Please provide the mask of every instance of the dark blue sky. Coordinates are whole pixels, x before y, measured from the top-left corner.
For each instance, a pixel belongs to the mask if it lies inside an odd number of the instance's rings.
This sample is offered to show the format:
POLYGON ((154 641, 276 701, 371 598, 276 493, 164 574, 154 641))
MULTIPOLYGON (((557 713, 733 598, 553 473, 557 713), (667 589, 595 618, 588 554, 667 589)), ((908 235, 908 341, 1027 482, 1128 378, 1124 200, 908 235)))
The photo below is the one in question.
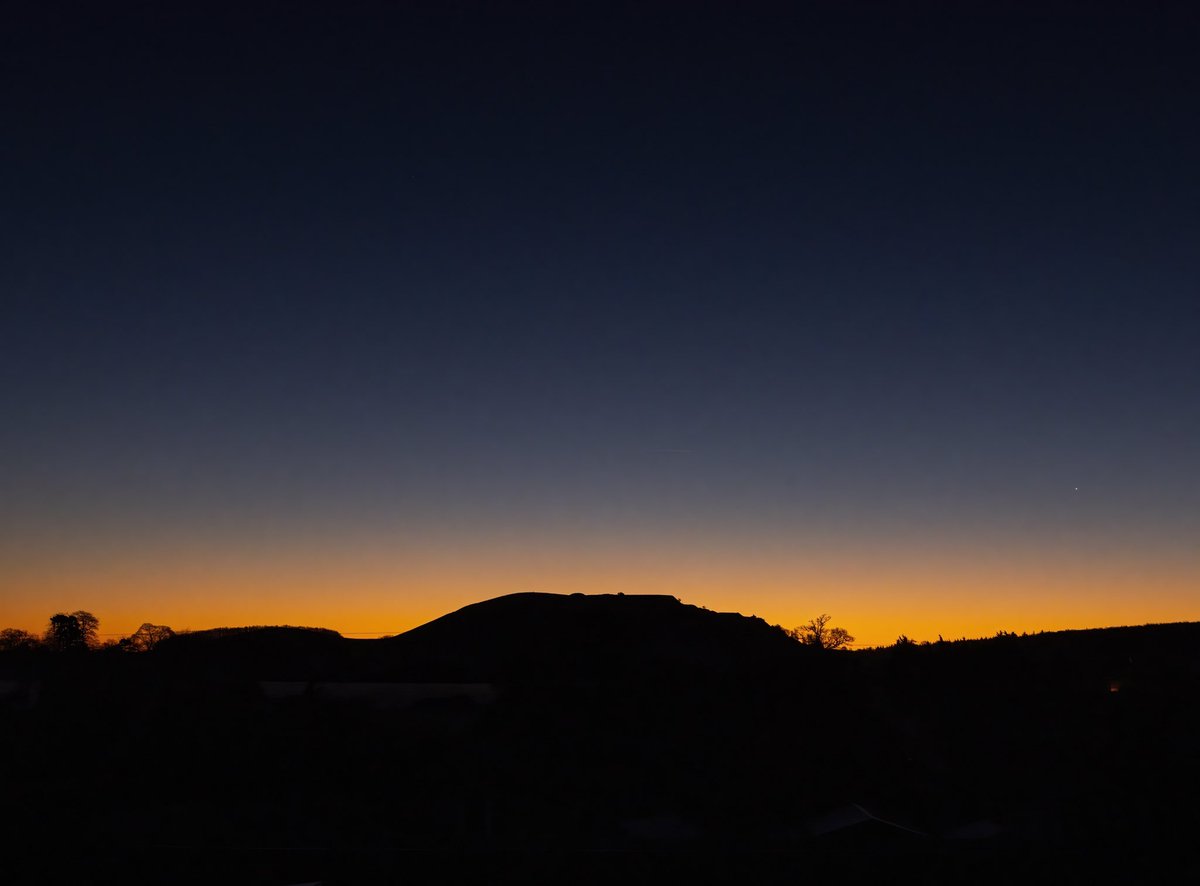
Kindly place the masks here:
POLYGON ((961 542, 1018 550, 1050 535, 1090 549, 1116 543, 1150 558, 1193 549, 1200 526, 1199 157, 1197 18, 1183 7, 997 4, 951 14, 950 5, 826 4, 801 8, 629 4, 591 13, 482 4, 106 4, 87 10, 50 3, 9 10, 0 51, 2 112, 0 525, 26 584, 53 551, 102 535, 115 561, 170 538, 372 536, 412 526, 465 545, 488 527, 595 537, 796 538, 919 537, 926 548, 961 542))

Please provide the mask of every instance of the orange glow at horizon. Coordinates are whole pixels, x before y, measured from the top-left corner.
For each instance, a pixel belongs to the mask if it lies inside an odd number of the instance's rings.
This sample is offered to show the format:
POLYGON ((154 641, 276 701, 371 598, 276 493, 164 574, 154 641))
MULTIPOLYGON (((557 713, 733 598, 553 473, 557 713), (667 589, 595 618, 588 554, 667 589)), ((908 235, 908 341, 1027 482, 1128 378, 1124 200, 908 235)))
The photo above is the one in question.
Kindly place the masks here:
POLYGON ((40 632, 52 613, 85 609, 98 615, 105 636, 128 635, 146 620, 182 630, 256 624, 286 624, 328 627, 352 637, 399 633, 471 603, 513 592, 667 594, 718 611, 737 611, 792 628, 825 611, 856 637, 858 646, 887 645, 903 633, 916 641, 991 636, 1000 630, 1028 632, 1200 619, 1200 564, 1196 555, 1143 556, 1117 550, 1065 553, 1031 547, 990 551, 966 546, 942 549, 900 544, 811 545, 803 549, 779 545, 553 544, 478 543, 470 546, 358 544, 262 547, 161 545, 132 558, 110 547, 58 557, 27 551, 4 569, 7 592, 0 611, 0 625, 40 632))

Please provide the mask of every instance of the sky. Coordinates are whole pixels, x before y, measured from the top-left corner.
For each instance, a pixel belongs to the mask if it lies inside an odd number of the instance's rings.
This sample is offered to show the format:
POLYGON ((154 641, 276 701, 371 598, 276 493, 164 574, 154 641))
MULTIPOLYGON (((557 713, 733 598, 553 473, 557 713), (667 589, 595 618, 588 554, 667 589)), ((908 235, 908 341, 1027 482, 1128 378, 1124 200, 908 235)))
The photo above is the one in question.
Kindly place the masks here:
POLYGON ((112 3, 77 6, 52 1, 5 6, 0 49, 0 625, 41 631, 53 612, 89 609, 111 637, 149 621, 182 629, 243 624, 317 624, 360 637, 402 631, 470 602, 517 591, 658 593, 792 627, 826 611, 862 643, 1200 619, 1200 64, 1200 16, 1180 4, 814 4, 112 3))

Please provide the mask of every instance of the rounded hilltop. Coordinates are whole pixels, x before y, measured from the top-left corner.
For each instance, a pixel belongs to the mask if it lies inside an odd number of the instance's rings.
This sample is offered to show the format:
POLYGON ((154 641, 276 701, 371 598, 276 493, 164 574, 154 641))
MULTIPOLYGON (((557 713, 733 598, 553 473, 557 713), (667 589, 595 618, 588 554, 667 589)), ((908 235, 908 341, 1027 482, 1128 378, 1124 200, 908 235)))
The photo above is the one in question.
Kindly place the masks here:
POLYGON ((671 672, 733 673, 765 666, 801 651, 782 631, 753 616, 709 611, 666 595, 614 594, 563 594, 529 592, 512 594, 472 604, 383 642, 396 650, 405 665, 468 679, 498 679, 509 677, 595 676, 671 672))

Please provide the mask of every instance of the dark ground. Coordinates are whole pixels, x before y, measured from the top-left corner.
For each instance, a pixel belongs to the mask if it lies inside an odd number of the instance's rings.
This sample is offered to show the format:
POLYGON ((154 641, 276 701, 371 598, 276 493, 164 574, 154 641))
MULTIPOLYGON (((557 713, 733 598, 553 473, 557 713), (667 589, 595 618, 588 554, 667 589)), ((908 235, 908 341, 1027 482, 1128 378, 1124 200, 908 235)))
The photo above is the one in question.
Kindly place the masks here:
POLYGON ((763 622, 684 606, 671 598, 524 596, 478 604, 393 640, 350 641, 327 632, 278 629, 199 633, 176 638, 150 653, 6 654, 0 662, 0 678, 8 681, 0 715, 7 842, 20 863, 13 882, 357 882, 455 874, 487 883, 536 877, 575 882, 642 876, 767 880, 906 875, 977 880, 1137 878, 1189 856, 1200 822, 1200 624, 1165 625, 904 646, 861 652, 821 652, 800 646, 763 622), (491 683, 492 694, 419 689, 407 697, 336 697, 344 683, 491 683), (262 681, 295 681, 290 697, 279 697, 262 681))

